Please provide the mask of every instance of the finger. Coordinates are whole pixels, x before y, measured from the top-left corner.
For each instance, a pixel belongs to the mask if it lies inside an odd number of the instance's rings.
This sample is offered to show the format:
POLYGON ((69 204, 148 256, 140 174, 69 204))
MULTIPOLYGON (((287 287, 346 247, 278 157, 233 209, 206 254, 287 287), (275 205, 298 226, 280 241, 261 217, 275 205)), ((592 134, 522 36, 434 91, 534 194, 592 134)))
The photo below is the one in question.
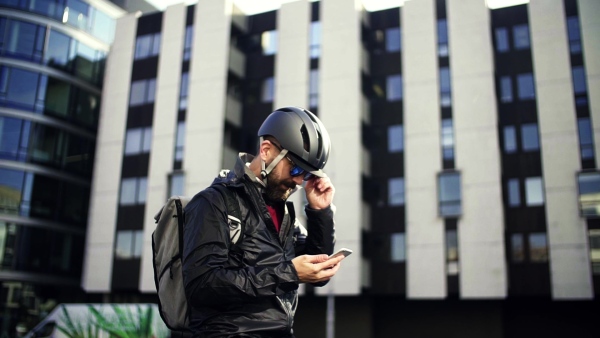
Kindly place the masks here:
POLYGON ((305 191, 309 192, 315 188, 315 178, 312 178, 305 182, 304 187, 305 191))
POLYGON ((331 191, 334 189, 332 184, 329 178, 322 178, 317 184, 317 188, 318 188, 320 192, 326 192, 331 191))
POLYGON ((328 269, 320 271, 317 275, 319 278, 320 279, 324 280, 328 280, 332 278, 337 272, 339 269, 341 265, 341 263, 339 263, 335 265, 328 269))
POLYGON ((342 261, 345 257, 344 255, 338 255, 334 257, 329 259, 328 260, 327 262, 331 264, 336 264, 342 261))
POLYGON ((341 260, 345 258, 343 255, 341 255, 327 260, 321 263, 317 264, 316 263, 316 268, 319 269, 326 269, 341 262, 341 260))
POLYGON ((306 257, 306 261, 309 263, 320 263, 324 262, 328 260, 328 255, 322 254, 318 254, 320 255, 303 255, 306 257))

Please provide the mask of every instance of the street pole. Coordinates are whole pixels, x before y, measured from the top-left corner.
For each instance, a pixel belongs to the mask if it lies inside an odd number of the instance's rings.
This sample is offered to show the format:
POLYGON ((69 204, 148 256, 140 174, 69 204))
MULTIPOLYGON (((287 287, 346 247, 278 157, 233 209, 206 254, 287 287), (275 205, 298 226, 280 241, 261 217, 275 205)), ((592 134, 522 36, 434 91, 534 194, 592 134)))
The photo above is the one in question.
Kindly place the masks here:
POLYGON ((335 338, 335 297, 331 288, 327 297, 327 305, 326 326, 326 338, 335 338))

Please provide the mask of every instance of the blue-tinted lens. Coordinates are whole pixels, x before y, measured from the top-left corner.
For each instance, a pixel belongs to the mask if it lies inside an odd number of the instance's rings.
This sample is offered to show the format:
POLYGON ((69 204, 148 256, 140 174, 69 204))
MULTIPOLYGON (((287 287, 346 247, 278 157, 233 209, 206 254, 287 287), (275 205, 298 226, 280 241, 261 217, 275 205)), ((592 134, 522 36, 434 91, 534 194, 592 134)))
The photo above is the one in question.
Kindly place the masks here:
POLYGON ((303 169, 295 164, 292 160, 288 158, 293 167, 290 170, 290 174, 292 177, 296 177, 302 175, 304 175, 303 180, 306 181, 310 180, 313 176, 310 172, 307 172, 303 169))
POLYGON ((301 175, 304 173, 304 170, 298 166, 295 166, 291 168, 290 173, 291 176, 294 177, 301 175))

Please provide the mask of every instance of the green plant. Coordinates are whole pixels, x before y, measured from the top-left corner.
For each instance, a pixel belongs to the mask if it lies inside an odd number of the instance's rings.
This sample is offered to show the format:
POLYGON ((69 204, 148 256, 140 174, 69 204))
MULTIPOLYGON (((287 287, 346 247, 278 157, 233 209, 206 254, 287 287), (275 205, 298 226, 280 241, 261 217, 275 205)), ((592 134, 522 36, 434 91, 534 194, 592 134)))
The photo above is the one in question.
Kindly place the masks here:
POLYGON ((60 305, 62 313, 62 320, 61 322, 65 325, 57 325, 57 329, 65 335, 70 338, 97 338, 99 335, 99 329, 97 325, 91 320, 87 320, 82 322, 73 320, 70 315, 67 309, 64 305, 60 305))
POLYGON ((110 318, 106 316, 92 306, 89 307, 90 312, 94 315, 97 325, 110 334, 111 338, 154 338, 155 336, 153 330, 153 310, 150 306, 143 308, 139 304, 135 310, 114 305, 112 307, 115 314, 115 318, 110 318))

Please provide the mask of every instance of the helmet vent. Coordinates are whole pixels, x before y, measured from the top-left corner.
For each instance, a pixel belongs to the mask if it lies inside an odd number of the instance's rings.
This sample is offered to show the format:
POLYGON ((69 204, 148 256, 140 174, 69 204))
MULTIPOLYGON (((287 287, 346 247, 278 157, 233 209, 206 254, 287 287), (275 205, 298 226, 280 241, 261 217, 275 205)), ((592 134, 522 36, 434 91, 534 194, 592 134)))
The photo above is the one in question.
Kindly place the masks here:
POLYGON ((317 155, 317 159, 321 159, 323 150, 322 137, 320 131, 317 131, 317 137, 318 135, 317 142, 318 140, 317 155))
POLYGON ((316 124, 317 122, 312 114, 310 113, 306 110, 303 111, 306 113, 306 114, 313 122, 314 123, 316 124))
POLYGON ((301 132, 303 143, 304 150, 309 153, 310 153, 310 140, 307 129, 305 125, 302 125, 300 132, 301 130, 301 132))

